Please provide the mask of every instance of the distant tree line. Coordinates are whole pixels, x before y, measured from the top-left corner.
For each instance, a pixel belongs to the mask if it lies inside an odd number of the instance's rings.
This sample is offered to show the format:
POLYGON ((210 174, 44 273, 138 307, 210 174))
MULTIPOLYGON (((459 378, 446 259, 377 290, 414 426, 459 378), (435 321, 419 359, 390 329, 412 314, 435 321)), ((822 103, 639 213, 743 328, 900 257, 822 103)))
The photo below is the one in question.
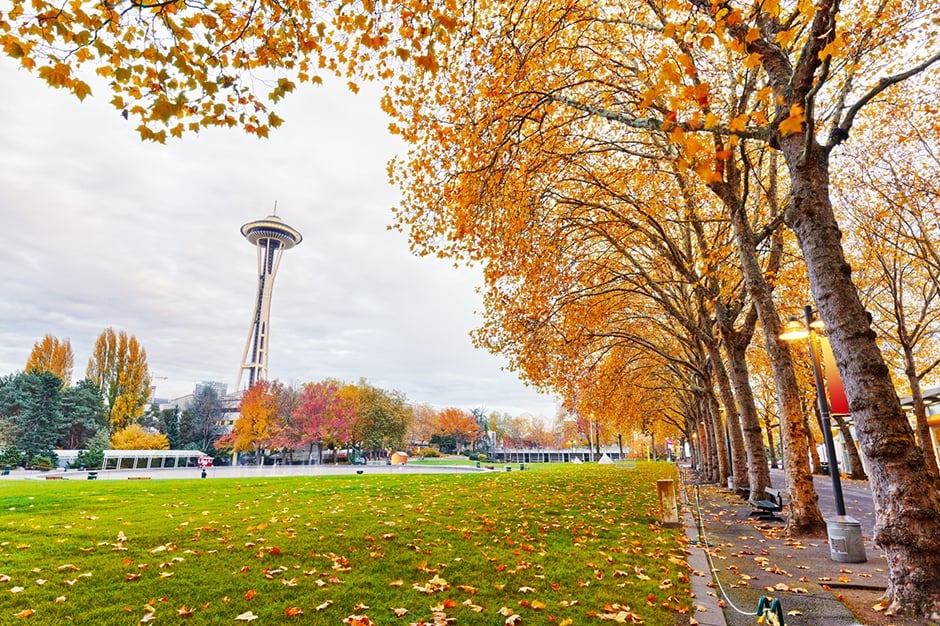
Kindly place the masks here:
POLYGON ((53 467, 57 461, 56 449, 72 449, 83 450, 77 462, 91 468, 100 465, 103 449, 167 449, 171 447, 210 450, 212 443, 219 435, 218 417, 221 413, 221 401, 214 390, 197 392, 193 406, 184 411, 161 411, 155 406, 145 409, 152 390, 146 352, 134 336, 108 328, 97 339, 83 379, 71 385, 74 362, 70 342, 47 335, 34 345, 23 371, 0 377, 0 465, 19 465, 41 468, 53 467))
POLYGON ((369 458, 382 458, 393 450, 436 450, 447 454, 468 451, 487 451, 492 444, 516 447, 535 447, 560 443, 539 419, 450 407, 438 410, 426 404, 412 404, 402 392, 381 389, 363 380, 353 384, 330 379, 289 387, 278 381, 261 381, 243 393, 239 406, 239 416, 230 432, 225 433, 225 403, 218 390, 210 385, 198 385, 187 408, 147 405, 151 392, 146 352, 134 336, 108 328, 98 337, 84 377, 72 385, 73 355, 70 342, 47 335, 35 344, 23 371, 0 377, 0 464, 47 468, 57 464, 56 449, 82 450, 77 463, 89 467, 100 467, 104 449, 193 449, 226 458, 231 452, 249 453, 256 459, 275 454, 289 462, 323 462, 325 458, 336 461, 342 452, 352 448, 369 458))

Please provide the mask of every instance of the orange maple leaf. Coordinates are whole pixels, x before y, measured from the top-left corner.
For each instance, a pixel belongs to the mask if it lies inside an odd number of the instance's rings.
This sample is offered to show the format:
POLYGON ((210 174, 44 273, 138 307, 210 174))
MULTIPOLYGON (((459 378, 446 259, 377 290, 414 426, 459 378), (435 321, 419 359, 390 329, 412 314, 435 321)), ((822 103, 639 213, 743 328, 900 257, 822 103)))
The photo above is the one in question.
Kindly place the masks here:
POLYGON ((799 103, 794 103, 790 109, 789 116, 779 124, 779 133, 784 136, 801 131, 805 120, 804 108, 799 103))

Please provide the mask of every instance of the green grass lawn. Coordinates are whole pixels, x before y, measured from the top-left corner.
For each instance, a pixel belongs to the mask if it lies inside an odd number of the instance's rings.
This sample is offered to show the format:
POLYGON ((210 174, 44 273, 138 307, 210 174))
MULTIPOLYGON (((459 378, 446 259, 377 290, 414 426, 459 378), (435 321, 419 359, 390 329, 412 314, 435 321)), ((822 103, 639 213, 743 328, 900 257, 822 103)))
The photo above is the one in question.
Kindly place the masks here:
POLYGON ((257 624, 296 623, 331 624, 587 624, 607 621, 667 625, 688 623, 691 601, 681 530, 659 528, 656 479, 676 475, 671 464, 641 464, 633 470, 587 464, 539 466, 539 470, 445 475, 383 475, 132 481, 6 481, 0 484, 0 624, 40 624, 237 623, 257 617, 257 624))

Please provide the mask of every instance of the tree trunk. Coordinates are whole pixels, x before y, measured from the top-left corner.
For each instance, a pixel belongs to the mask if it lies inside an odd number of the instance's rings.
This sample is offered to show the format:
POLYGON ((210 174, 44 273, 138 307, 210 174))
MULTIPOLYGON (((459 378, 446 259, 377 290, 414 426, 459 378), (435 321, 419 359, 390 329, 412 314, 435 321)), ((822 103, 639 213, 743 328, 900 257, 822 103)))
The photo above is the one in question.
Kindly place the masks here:
POLYGON ((771 426, 769 417, 765 417, 764 420, 766 436, 767 438, 770 463, 770 467, 776 469, 778 468, 777 456, 776 452, 772 426, 771 426))
POLYGON ((718 347, 713 341, 708 341, 706 346, 709 356, 709 369, 712 379, 717 385, 721 404, 724 409, 724 421, 719 417, 716 427, 716 437, 720 438, 724 450, 723 455, 724 459, 730 459, 730 467, 726 460, 725 467, 728 472, 721 472, 718 479, 720 484, 725 484, 728 475, 734 475, 734 491, 745 490, 749 488, 747 480, 747 457, 738 414, 738 408, 728 375, 720 355, 718 347), (730 456, 728 453, 730 445, 730 456))
POLYGON ((890 601, 889 611, 927 615, 940 611, 940 508, 940 496, 926 467, 923 451, 915 442, 912 430, 902 410, 887 367, 879 350, 864 307, 856 291, 840 242, 841 236, 829 199, 829 167, 827 151, 801 132, 783 137, 780 142, 790 173, 792 187, 786 222, 795 233, 807 265, 812 293, 824 321, 839 371, 841 375, 863 453, 869 462, 869 475, 876 511, 875 540, 887 555, 889 578, 886 596, 890 601))
POLYGON ((713 392, 707 391, 705 396, 708 400, 707 413, 708 421, 706 425, 708 449, 713 469, 711 481, 721 484, 725 484, 727 477, 732 474, 729 465, 728 449, 724 435, 724 427, 720 412, 718 401, 713 392))
POLYGON ((810 453, 811 464, 814 473, 821 474, 822 472, 821 461, 818 450, 818 444, 810 427, 808 417, 804 417, 804 425, 810 453))
POLYGON ((846 452, 849 458, 849 477, 858 480, 866 480, 867 478, 860 456, 850 429, 841 415, 833 414, 831 416, 842 432, 845 443, 846 452))
POLYGON ((751 500, 763 499, 764 489, 771 486, 771 482, 761 429, 750 383, 749 374, 745 356, 746 346, 737 343, 728 350, 731 363, 731 376, 740 412, 740 418, 748 460, 747 469, 751 500))
POLYGON ((769 357, 777 396, 778 411, 780 416, 784 466, 786 470, 787 487, 791 501, 786 530, 789 535, 796 537, 820 537, 825 535, 826 526, 818 506, 818 497, 815 491, 808 461, 807 442, 797 383, 788 346, 778 338, 783 328, 772 298, 770 287, 765 279, 756 255, 753 238, 745 212, 734 185, 726 183, 716 183, 712 188, 728 209, 735 235, 736 247, 745 279, 747 291, 753 301, 763 328, 764 345, 769 357))
POLYGON ((940 489, 940 469, 938 469, 936 455, 927 422, 926 408, 920 383, 922 379, 917 375, 914 357, 909 346, 904 345, 904 356, 906 364, 905 371, 910 384, 917 439, 924 454, 926 469, 936 484, 940 489))

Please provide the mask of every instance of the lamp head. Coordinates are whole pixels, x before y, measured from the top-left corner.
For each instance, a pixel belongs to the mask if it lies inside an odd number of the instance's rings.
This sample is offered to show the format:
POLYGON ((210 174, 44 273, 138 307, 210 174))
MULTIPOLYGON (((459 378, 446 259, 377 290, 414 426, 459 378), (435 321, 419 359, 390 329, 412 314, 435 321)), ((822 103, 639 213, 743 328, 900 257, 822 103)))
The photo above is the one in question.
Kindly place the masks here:
POLYGON ((784 326, 782 331, 779 336, 780 339, 787 342, 800 341, 809 338, 809 331, 805 323, 794 317, 792 317, 784 326))

